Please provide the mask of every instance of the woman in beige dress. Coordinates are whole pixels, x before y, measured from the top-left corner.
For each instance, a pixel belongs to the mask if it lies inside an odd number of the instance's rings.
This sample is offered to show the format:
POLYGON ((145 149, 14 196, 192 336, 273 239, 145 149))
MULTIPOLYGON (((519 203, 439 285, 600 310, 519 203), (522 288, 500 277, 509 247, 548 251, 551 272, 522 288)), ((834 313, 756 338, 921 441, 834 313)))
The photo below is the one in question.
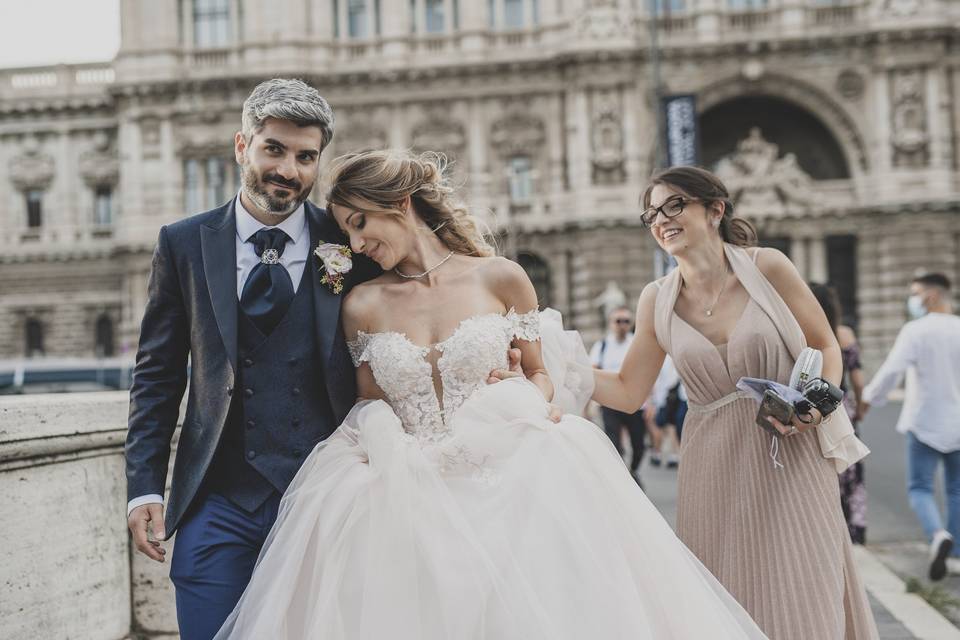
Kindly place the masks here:
POLYGON ((678 495, 677 534, 773 639, 821 640, 878 638, 864 589, 858 576, 840 504, 837 473, 868 451, 855 437, 842 409, 824 419, 814 411, 809 423, 773 424, 783 436, 773 437, 754 423, 759 404, 735 386, 740 377, 768 378, 787 384, 797 355, 806 345, 823 351, 823 378, 839 384, 842 370, 840 348, 819 304, 787 257, 772 248, 750 248, 756 237, 751 225, 733 216, 728 191, 716 176, 700 168, 675 167, 655 176, 643 196, 643 221, 660 247, 678 261, 677 270, 644 288, 638 304, 636 336, 620 372, 596 371, 595 401, 621 411, 633 411, 648 394, 666 353, 671 355, 689 394, 689 409, 684 428, 678 495))

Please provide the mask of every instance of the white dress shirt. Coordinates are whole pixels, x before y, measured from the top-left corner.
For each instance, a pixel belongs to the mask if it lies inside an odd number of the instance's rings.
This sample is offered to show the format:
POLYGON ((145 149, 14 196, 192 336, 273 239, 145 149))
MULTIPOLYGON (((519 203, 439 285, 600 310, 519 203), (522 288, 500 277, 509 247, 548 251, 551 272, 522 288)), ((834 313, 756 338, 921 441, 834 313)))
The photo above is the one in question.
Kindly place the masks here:
POLYGON ((906 372, 907 376, 905 397, 896 430, 902 433, 909 431, 921 442, 943 453, 960 450, 960 316, 943 313, 931 313, 923 317, 907 323, 901 330, 886 360, 863 392, 864 400, 874 406, 882 406, 886 401, 887 395, 900 381, 906 372))
MULTIPOLYGON (((295 293, 300 283, 310 254, 310 236, 303 203, 288 217, 282 222, 273 226, 264 225, 255 219, 244 207, 239 194, 235 200, 237 297, 241 297, 244 285, 252 270, 260 261, 252 242, 247 242, 255 233, 264 228, 280 228, 290 237, 280 258, 280 263, 287 271, 291 278, 295 293)), ((163 497, 158 494, 150 494, 131 499, 128 504, 128 515, 136 507, 144 504, 163 503, 163 497)))

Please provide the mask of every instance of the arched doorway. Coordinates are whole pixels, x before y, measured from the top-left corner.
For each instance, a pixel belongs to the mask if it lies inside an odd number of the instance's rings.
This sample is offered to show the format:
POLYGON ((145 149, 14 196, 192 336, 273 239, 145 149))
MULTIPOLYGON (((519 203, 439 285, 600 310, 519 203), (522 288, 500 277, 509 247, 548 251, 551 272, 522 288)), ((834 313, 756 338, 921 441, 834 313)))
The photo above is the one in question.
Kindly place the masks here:
POLYGON ((524 269, 534 286, 537 296, 539 304, 541 308, 550 306, 551 277, 549 265, 544 259, 533 253, 529 252, 518 252, 516 260, 524 269))

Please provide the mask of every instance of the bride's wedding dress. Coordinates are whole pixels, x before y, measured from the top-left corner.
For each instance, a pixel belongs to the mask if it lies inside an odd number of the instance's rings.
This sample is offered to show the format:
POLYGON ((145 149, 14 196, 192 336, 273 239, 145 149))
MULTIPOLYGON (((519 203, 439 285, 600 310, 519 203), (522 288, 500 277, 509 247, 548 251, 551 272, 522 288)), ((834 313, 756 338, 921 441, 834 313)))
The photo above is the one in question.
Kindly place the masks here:
MULTIPOLYGON (((548 420, 548 405, 535 385, 521 377, 486 386, 489 371, 507 366, 507 351, 513 338, 539 339, 541 315, 509 313, 466 318, 449 338, 431 347, 417 346, 401 333, 361 334, 350 347, 355 363, 368 362, 388 400, 359 402, 338 430, 311 453, 282 499, 278 519, 267 540, 248 588, 217 637, 268 640, 491 640, 764 638, 755 623, 679 540, 634 481, 603 431, 582 418, 566 414, 558 425, 548 420), (439 351, 435 372, 427 356, 439 351)), ((544 357, 560 399, 574 405, 577 387, 593 383, 589 373, 568 365, 572 354, 587 358, 579 339, 574 349, 560 328, 556 312, 544 312, 544 357)))

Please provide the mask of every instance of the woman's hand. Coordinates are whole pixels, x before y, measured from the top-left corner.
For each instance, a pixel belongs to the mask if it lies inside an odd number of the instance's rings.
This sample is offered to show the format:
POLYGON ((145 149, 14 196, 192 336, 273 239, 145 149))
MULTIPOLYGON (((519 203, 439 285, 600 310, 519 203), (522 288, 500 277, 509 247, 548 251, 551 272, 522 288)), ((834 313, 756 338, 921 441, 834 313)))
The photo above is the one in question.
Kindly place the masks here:
POLYGON ((564 413, 562 408, 552 403, 548 403, 549 412, 548 413, 548 418, 554 423, 559 423, 564 413))
MULTIPOLYGON (((810 414, 799 415, 795 412, 789 425, 785 425, 781 422, 772 416, 767 417, 768 422, 776 428, 781 435, 786 436, 791 436, 809 431, 820 425, 823 420, 823 416, 816 408, 812 408, 810 414)), ((842 411, 842 408, 837 409, 842 411)))

